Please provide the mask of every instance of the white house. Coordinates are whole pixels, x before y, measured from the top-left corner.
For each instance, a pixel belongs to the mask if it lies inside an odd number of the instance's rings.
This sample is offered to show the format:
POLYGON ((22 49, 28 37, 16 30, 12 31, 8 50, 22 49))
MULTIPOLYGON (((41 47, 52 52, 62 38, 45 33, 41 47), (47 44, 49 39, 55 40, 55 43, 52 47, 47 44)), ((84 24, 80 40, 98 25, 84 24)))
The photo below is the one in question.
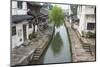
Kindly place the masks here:
POLYGON ((28 14, 34 17, 34 19, 32 20, 34 23, 34 29, 37 29, 33 31, 36 31, 34 32, 42 31, 45 26, 46 28, 46 26, 48 22, 48 15, 49 9, 46 7, 49 7, 48 4, 43 5, 43 4, 32 2, 27 2, 29 11, 28 10, 28 14))
POLYGON ((68 17, 70 24, 72 22, 71 18, 72 12, 69 4, 68 7, 69 12, 68 10, 69 14, 69 19, 68 17))
POLYGON ((27 11, 28 11, 27 7, 27 3, 23 1, 12 0, 12 8, 11 6, 12 11, 11 20, 11 35, 12 41, 11 39, 12 43, 11 41, 12 47, 13 48, 14 48, 23 44, 25 44, 26 40, 27 42, 29 38, 29 34, 32 33, 33 29, 33 26, 31 21, 32 17, 32 16, 27 15, 27 11))
POLYGON ((79 25, 78 30, 81 35, 82 35, 82 32, 88 33, 86 32, 91 32, 95 33, 95 29, 96 23, 95 19, 97 18, 95 18, 96 14, 96 7, 92 5, 88 6, 90 5, 85 6, 87 5, 83 6, 85 5, 79 5, 77 11, 77 16, 79 19, 79 25))

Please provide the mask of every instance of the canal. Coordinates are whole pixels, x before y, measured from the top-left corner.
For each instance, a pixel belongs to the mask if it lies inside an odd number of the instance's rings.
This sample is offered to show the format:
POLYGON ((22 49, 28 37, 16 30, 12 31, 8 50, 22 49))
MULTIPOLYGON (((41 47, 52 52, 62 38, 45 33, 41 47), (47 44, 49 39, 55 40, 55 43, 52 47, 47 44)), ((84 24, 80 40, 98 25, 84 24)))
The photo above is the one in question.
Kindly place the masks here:
POLYGON ((48 47, 45 52, 41 58, 41 62, 40 60, 41 64, 46 64, 59 63, 64 63, 71 62, 71 56, 70 45, 68 36, 68 32, 67 32, 64 24, 63 24, 59 27, 55 27, 55 32, 53 36, 53 38, 50 43, 48 47))

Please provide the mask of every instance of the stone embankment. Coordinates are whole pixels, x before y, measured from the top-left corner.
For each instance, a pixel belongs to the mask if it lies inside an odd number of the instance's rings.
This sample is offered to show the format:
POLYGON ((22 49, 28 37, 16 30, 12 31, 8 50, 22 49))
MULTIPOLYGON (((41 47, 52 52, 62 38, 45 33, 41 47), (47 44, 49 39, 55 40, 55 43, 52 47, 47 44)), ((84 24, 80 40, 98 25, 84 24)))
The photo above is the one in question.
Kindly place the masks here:
POLYGON ((91 53, 86 51, 83 47, 84 44, 81 43, 80 38, 79 38, 77 33, 75 32, 76 31, 71 28, 71 24, 67 21, 65 23, 66 28, 67 27, 70 39, 72 52, 72 62, 78 62, 91 61, 95 61, 96 60, 94 55, 91 55, 91 53))
POLYGON ((16 48, 12 49, 11 54, 12 58, 11 56, 11 66, 23 65, 27 65, 31 62, 29 61, 35 60, 39 60, 40 57, 48 45, 49 42, 53 34, 53 24, 49 24, 49 27, 41 32, 37 32, 37 37, 31 40, 29 44, 30 45, 24 46, 23 46, 16 48))

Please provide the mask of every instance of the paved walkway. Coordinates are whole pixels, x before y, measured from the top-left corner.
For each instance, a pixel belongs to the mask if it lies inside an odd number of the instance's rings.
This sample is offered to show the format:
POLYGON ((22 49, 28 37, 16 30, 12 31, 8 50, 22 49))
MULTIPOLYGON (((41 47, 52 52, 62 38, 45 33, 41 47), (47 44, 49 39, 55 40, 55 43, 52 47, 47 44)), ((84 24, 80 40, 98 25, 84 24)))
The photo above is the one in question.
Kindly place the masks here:
POLYGON ((46 29, 45 31, 39 32, 37 33, 37 37, 32 40, 29 45, 25 46, 20 46, 22 47, 12 49, 11 56, 11 66, 18 65, 27 65, 32 58, 32 57, 34 54, 35 49, 41 46, 42 46, 42 44, 47 42, 49 39, 49 38, 52 34, 53 30, 53 26, 51 24, 50 28, 46 29))
POLYGON ((68 29, 68 30, 70 37, 71 41, 72 51, 73 62, 77 62, 88 61, 95 61, 95 57, 90 54, 90 53, 85 51, 85 49, 83 49, 82 45, 83 45, 80 41, 78 37, 76 32, 72 29, 70 23, 66 21, 67 22, 65 22, 68 29))

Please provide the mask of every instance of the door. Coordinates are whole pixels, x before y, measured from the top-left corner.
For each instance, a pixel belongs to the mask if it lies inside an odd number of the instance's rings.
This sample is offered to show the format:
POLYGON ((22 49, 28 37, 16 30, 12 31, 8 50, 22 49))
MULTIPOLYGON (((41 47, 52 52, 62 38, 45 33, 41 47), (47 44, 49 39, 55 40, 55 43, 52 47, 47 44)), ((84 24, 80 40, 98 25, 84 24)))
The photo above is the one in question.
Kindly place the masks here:
POLYGON ((23 36, 24 42, 27 38, 27 34, 26 29, 26 24, 24 24, 23 27, 23 36))

